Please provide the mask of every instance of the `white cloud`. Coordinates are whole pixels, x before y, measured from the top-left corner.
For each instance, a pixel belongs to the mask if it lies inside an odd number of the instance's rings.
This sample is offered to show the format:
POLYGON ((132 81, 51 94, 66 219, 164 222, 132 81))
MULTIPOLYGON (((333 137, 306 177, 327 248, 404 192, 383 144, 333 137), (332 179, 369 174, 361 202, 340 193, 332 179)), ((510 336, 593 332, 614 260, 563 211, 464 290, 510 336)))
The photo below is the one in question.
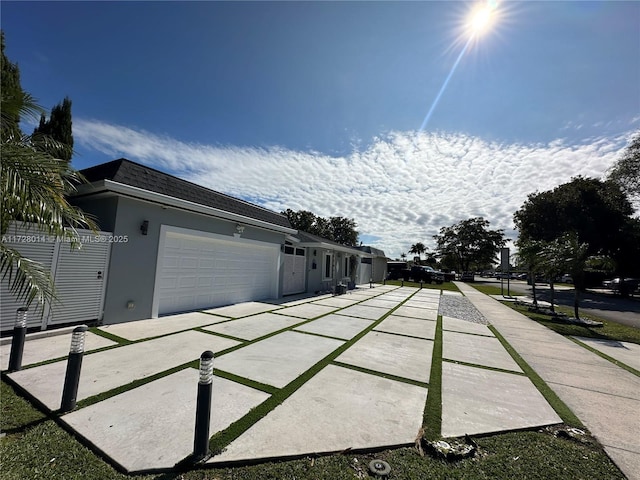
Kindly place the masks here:
POLYGON ((523 203, 529 193, 551 189, 577 175, 601 177, 618 157, 626 139, 624 135, 613 138, 594 138, 579 144, 570 145, 559 139, 545 144, 500 144, 457 133, 437 133, 392 132, 384 137, 375 138, 369 146, 342 157, 337 157, 315 152, 292 151, 281 147, 260 148, 206 145, 181 142, 169 137, 97 121, 74 120, 74 137, 79 144, 117 158, 122 156, 160 169, 221 192, 240 197, 276 211, 305 209, 321 216, 343 216, 355 219, 361 234, 380 238, 374 246, 383 249, 388 256, 397 257, 418 240, 433 248, 433 236, 440 228, 474 216, 482 216, 491 222, 492 227, 505 229, 508 236, 514 237, 512 215, 523 203))

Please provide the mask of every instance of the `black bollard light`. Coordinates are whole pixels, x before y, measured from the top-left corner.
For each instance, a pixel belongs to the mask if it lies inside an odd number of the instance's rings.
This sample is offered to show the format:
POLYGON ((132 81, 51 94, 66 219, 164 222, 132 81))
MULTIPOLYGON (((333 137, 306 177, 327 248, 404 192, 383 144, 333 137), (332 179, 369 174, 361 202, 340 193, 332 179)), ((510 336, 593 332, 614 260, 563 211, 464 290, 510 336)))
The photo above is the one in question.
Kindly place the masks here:
POLYGON ((82 325, 73 329, 70 351, 69 353, 65 377, 60 412, 62 413, 69 412, 75 408, 81 370, 85 344, 85 334, 89 327, 82 325))
POLYGON ((26 337, 27 326, 28 308, 22 307, 18 309, 17 308, 12 339, 8 371, 13 372, 21 370, 25 339, 26 337))
POLYGON ((213 374, 214 354, 210 351, 204 351, 200 358, 200 364, 196 411, 196 416, 194 440, 194 450, 192 458, 194 462, 201 462, 205 460, 209 457, 209 431, 211 411, 213 374))
POLYGON ((373 281, 371 277, 369 282, 370 284, 370 288, 374 288, 373 287, 372 283, 373 281))

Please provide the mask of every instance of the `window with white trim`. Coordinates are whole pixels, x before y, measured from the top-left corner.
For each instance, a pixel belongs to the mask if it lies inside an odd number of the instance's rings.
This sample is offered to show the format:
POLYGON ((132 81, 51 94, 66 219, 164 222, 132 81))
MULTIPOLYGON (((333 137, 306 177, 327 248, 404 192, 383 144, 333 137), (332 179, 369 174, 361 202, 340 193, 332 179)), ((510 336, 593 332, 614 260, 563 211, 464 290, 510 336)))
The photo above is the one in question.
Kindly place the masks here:
POLYGON ((333 278, 333 272, 332 268, 333 260, 333 255, 330 253, 325 253, 324 257, 323 274, 323 280, 329 280, 333 278))

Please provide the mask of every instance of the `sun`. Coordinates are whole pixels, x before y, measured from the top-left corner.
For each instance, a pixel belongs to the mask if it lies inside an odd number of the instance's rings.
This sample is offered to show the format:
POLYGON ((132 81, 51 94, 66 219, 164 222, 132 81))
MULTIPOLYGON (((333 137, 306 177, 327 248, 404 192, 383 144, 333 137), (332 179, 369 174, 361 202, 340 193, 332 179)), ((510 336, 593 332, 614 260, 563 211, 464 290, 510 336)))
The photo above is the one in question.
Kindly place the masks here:
POLYGON ((496 1, 489 1, 477 4, 472 10, 469 15, 467 25, 472 37, 473 36, 479 35, 488 31, 495 22, 496 1))

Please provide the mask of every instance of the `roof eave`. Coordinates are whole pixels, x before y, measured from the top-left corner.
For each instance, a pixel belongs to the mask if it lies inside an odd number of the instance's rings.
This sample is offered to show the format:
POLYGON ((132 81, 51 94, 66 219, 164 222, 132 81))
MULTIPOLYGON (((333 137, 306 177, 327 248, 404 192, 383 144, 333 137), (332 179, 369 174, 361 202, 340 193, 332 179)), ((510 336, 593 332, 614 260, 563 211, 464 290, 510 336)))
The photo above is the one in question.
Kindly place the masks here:
POLYGON ((159 193, 128 185, 106 179, 84 185, 80 185, 77 189, 77 193, 73 196, 98 194, 104 192, 111 192, 131 197, 198 213, 244 224, 260 228, 274 231, 286 234, 296 234, 297 230, 238 214, 159 193))

